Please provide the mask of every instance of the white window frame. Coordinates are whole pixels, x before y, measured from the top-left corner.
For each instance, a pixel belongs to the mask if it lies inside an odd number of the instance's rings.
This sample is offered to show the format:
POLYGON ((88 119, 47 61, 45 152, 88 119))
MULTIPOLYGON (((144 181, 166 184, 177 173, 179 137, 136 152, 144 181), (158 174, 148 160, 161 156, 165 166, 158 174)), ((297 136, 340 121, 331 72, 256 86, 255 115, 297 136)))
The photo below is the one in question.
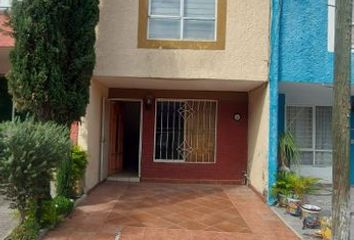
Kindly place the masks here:
POLYGON ((215 17, 211 18, 199 17, 185 17, 184 14, 184 4, 185 0, 179 0, 180 2, 180 14, 179 16, 157 15, 152 15, 151 12, 151 0, 148 0, 148 10, 147 27, 146 38, 149 40, 153 40, 174 41, 188 41, 209 42, 215 42, 217 41, 218 25, 218 0, 215 0, 215 17), (175 19, 181 20, 180 31, 180 38, 173 39, 171 38, 166 39, 162 38, 149 38, 150 27, 149 20, 150 18, 155 19, 153 18, 162 19, 172 19, 177 20, 175 19), (187 20, 214 20, 215 27, 214 28, 214 39, 210 40, 202 39, 184 39, 184 21, 187 20))
POLYGON ((321 105, 301 104, 287 104, 285 107, 285 117, 284 115, 285 122, 284 120, 285 129, 288 130, 288 121, 287 117, 288 107, 308 107, 312 108, 312 148, 299 148, 300 153, 301 152, 312 152, 313 156, 312 165, 305 165, 301 164, 299 165, 317 167, 321 167, 320 165, 316 164, 316 153, 318 152, 333 153, 333 149, 316 149, 316 107, 332 107, 333 110, 332 106, 325 105, 321 105))
MULTIPOLYGON (((173 163, 194 164, 215 164, 217 160, 216 161, 217 151, 217 137, 218 115, 218 100, 204 99, 184 99, 162 98, 157 98, 155 99, 154 120, 154 141, 153 162, 160 163, 173 163), (215 110, 215 134, 214 157, 214 161, 212 162, 187 162, 186 159, 157 159, 155 158, 156 154, 156 144, 157 118, 157 106, 158 102, 165 102, 163 101, 176 102, 198 101, 211 102, 215 102, 216 105, 215 110)), ((186 121, 184 121, 184 132, 186 132, 186 121)), ((186 134, 184 134, 185 138, 186 134)))
MULTIPOLYGON (((335 36, 335 6, 336 0, 328 0, 328 51, 330 52, 334 52, 335 36)), ((354 39, 352 39, 352 53, 354 50, 354 39)), ((352 19, 352 32, 354 29, 353 30, 354 25, 354 19, 352 19)), ((353 6, 353 11, 354 9, 354 4, 353 6)))

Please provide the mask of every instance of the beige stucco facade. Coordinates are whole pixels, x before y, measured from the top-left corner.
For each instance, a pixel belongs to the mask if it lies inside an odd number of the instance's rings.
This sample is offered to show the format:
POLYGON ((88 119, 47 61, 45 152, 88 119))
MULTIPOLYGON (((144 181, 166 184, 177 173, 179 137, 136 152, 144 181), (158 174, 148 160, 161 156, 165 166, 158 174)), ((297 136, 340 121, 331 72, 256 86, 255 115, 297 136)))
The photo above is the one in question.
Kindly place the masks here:
POLYGON ((266 197, 267 192, 268 174, 268 158, 269 136, 269 88, 268 84, 264 84, 258 88, 253 90, 249 92, 249 105, 248 110, 249 114, 248 129, 248 172, 249 182, 254 189, 266 197))
POLYGON ((122 1, 112 0, 102 0, 100 21, 97 30, 97 64, 95 72, 95 76, 124 77, 138 77, 192 79, 216 79, 250 81, 268 81, 269 22, 270 5, 269 0, 227 0, 226 46, 224 50, 185 50, 141 49, 137 47, 138 39, 139 0, 126 0, 122 1))
POLYGON ((268 173, 269 97, 268 81, 270 0, 227 0, 226 42, 224 50, 159 49, 143 49, 138 47, 139 0, 101 0, 100 22, 97 28, 97 42, 96 46, 97 62, 91 88, 90 103, 87 109, 87 114, 82 123, 79 133, 79 144, 88 150, 89 162, 86 178, 86 190, 92 189, 106 173, 100 171, 100 162, 107 152, 106 143, 101 143, 107 129, 102 130, 102 99, 106 96, 109 88, 151 89, 172 90, 226 91, 249 92, 248 121, 248 175, 250 184, 261 194, 265 194, 267 189, 268 173), (100 148, 104 152, 102 156, 100 148))
POLYGON ((100 153, 101 145, 101 135, 102 127, 101 120, 102 122, 103 100, 107 97, 108 93, 108 89, 96 82, 92 81, 90 89, 90 102, 87 107, 86 114, 85 118, 83 118, 79 128, 78 143, 83 149, 87 151, 89 164, 88 165, 85 178, 85 189, 88 190, 92 189, 100 180, 100 165, 101 151, 100 153))

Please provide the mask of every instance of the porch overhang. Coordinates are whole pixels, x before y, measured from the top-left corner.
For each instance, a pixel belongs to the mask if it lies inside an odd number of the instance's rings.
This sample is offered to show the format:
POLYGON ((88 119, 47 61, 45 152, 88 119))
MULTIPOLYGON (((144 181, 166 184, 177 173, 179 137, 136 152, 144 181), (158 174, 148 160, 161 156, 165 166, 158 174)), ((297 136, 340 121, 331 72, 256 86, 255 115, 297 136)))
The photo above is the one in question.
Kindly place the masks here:
POLYGON ((145 89, 168 90, 183 90, 206 91, 228 91, 247 92, 260 86, 267 82, 265 81, 234 80, 214 79, 187 79, 165 78, 148 78, 126 77, 116 77, 98 76, 94 76, 93 80, 98 82, 108 88, 136 89, 145 89))

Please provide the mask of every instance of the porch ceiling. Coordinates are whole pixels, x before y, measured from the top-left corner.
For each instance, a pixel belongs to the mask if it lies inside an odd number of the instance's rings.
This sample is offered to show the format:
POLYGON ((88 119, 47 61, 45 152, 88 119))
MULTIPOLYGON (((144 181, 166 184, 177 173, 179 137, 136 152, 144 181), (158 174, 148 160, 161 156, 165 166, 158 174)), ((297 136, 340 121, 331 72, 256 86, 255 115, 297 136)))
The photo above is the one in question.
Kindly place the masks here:
POLYGON ((286 103, 289 104, 312 105, 325 106, 332 106, 333 90, 332 86, 328 85, 315 84, 293 83, 281 83, 279 86, 279 92, 286 95, 286 103))
POLYGON ((234 80, 205 79, 177 79, 147 78, 123 77, 109 77, 95 76, 94 79, 109 88, 141 89, 147 89, 170 90, 186 90, 209 91, 230 91, 247 92, 263 84, 263 81, 256 81, 234 80))
MULTIPOLYGON (((285 93, 285 94, 293 91, 294 92, 298 92, 314 97, 317 95, 321 95, 321 96, 325 95, 327 97, 332 97, 333 89, 333 84, 323 84, 303 83, 291 83, 287 82, 289 83, 280 83, 279 86, 279 92, 281 93, 285 93)), ((351 95, 354 96, 354 89, 353 84, 351 90, 351 95)))

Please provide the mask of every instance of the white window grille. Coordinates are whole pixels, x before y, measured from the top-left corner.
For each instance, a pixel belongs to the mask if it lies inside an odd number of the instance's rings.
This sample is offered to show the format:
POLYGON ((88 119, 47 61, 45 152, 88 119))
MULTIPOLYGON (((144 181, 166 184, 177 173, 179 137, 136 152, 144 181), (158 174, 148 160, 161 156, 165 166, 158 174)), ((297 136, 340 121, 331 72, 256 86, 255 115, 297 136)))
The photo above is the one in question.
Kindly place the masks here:
POLYGON ((332 165, 332 151, 331 128, 332 108, 328 106, 288 106, 286 115, 287 119, 287 128, 294 136, 301 153, 300 160, 302 165, 308 165, 326 167, 332 165))
POLYGON ((218 0, 149 0, 148 21, 148 39, 173 40, 195 40, 216 41, 217 3, 218 0))
POLYGON ((205 100, 156 100, 155 123, 155 161, 191 162, 200 163, 211 163, 215 162, 215 150, 217 102, 205 100))

